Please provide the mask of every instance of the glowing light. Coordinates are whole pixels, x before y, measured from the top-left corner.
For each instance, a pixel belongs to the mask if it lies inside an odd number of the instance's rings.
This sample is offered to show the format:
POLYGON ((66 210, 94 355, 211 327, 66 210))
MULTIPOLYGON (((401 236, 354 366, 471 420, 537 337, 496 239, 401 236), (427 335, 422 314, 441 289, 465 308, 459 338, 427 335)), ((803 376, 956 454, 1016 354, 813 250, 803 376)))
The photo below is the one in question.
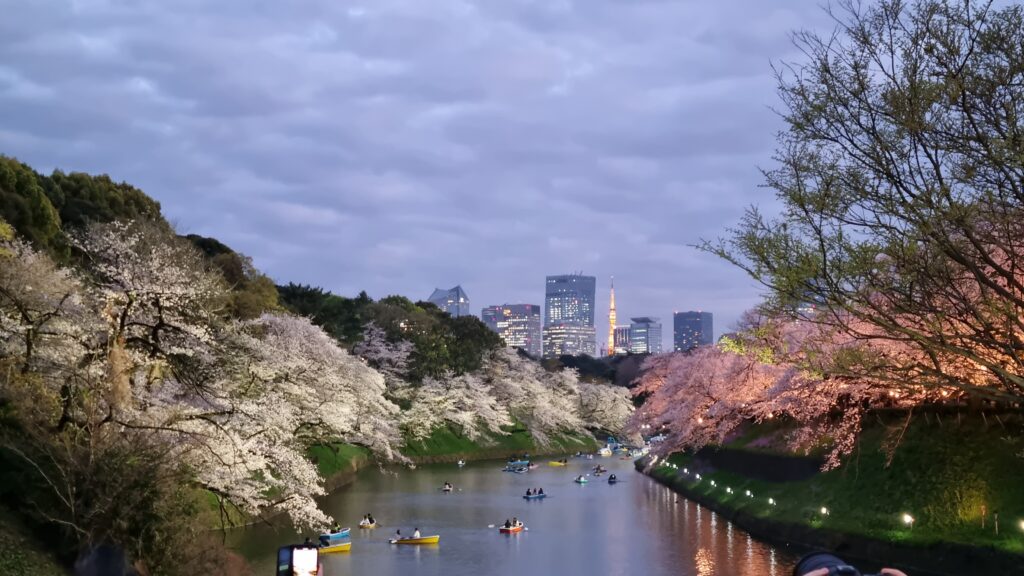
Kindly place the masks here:
POLYGON ((698 424, 703 424, 703 419, 702 417, 698 417, 698 424))
POLYGON ((700 474, 696 474, 696 476, 695 476, 697 480, 701 480, 702 478, 700 474))
POLYGON ((750 490, 746 490, 745 493, 746 496, 749 497, 753 497, 753 495, 750 490))
POLYGON ((714 480, 712 480, 711 483, 712 486, 716 486, 716 484, 714 480))
POLYGON ((727 493, 732 494, 733 492, 734 491, 730 488, 732 487, 726 487, 726 489, 727 493))
POLYGON ((825 516, 829 515, 829 511, 826 507, 822 506, 820 510, 821 515, 825 516))
POLYGON ((768 501, 769 504, 773 506, 776 505, 776 501, 772 498, 769 498, 768 501))
POLYGON ((914 522, 915 519, 908 513, 903 513, 902 516, 902 521, 906 524, 912 526, 914 522))
POLYGON ((1024 520, 1021 520, 1019 525, 1021 530, 1024 531, 1024 520))
POLYGON ((683 470, 685 474, 689 474, 689 472, 687 468, 684 468, 683 470))

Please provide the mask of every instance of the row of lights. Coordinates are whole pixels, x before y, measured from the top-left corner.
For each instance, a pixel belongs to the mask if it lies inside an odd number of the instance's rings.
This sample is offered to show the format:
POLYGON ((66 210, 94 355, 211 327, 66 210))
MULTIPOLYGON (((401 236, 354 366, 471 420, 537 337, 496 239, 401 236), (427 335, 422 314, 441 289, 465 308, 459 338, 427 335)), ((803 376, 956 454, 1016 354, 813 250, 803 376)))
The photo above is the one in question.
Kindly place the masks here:
MULTIPOLYGON (((902 521, 912 529, 915 519, 908 513, 903 513, 901 517, 902 521)), ((830 510, 823 505, 820 509, 821 516, 830 516, 830 510)), ((768 497, 768 504, 775 507, 777 503, 774 498, 768 497)), ((747 489, 744 494, 750 498, 754 497, 753 493, 747 489)), ((726 487, 726 492, 730 494, 735 493, 731 487, 726 487)), ((689 475, 690 473, 688 468, 683 467, 683 473, 689 475)), ((701 474, 695 474, 695 479, 699 481, 702 479, 701 474)), ((677 464, 668 464, 669 467, 678 470, 677 464)), ((1024 520, 1020 520, 1020 524, 1021 530, 1024 531, 1024 520)), ((713 488, 717 486, 715 481, 711 479, 710 483, 713 488)))
MULTIPOLYGON (((916 519, 910 513, 902 513, 901 518, 902 522, 912 530, 916 519)), ((820 509, 821 516, 829 516, 830 512, 827 507, 823 506, 820 509)), ((768 497, 768 504, 776 507, 777 503, 774 498, 768 497)), ((665 466, 678 470, 678 465, 668 462, 665 466)), ((753 493, 747 489, 744 494, 750 498, 754 497, 753 493)), ((1019 525, 1020 529, 1024 532, 1024 520, 1020 520, 1019 525)), ((726 492, 730 494, 735 493, 731 487, 726 487, 726 492)), ((694 475, 697 481, 702 480, 702 476, 698 473, 694 475)), ((691 472, 684 467, 682 472, 688 476, 691 472)), ((711 487, 717 487, 716 481, 710 480, 711 487)))

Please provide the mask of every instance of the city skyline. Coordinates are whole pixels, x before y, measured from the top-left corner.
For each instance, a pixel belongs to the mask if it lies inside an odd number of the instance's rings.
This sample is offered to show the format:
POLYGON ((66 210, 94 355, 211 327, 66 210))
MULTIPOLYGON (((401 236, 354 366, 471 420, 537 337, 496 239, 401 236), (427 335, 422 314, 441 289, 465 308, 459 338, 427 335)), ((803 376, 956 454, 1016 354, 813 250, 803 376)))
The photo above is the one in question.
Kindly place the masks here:
MULTIPOLYGON (((666 318, 673 309, 713 309, 723 329, 760 300, 760 288, 740 270, 692 247, 722 235, 754 203, 770 216, 778 207, 758 168, 770 168, 780 121, 771 63, 800 57, 787 36, 795 29, 831 29, 832 22, 821 9, 791 2, 729 0, 713 3, 601 3, 596 7, 559 3, 412 2, 408 0, 349 7, 316 0, 297 6, 224 2, 137 6, 130 3, 33 4, 5 15, 10 34, 0 35, 6 70, 0 77, 0 104, 7 113, 0 151, 44 171, 104 173, 138 187, 156 199, 180 233, 212 236, 246 255, 277 282, 316 285, 341 295, 426 297, 422 287, 464 285, 478 304, 538 301, 537 278, 553 271, 583 269, 601 279, 616 275, 619 314, 651 314, 666 318)), ((596 300, 606 302, 609 288, 601 281, 596 300)), ((607 334, 603 309, 595 331, 607 334)))
MULTIPOLYGON (((617 350, 620 339, 628 343, 629 339, 628 334, 632 324, 611 324, 617 315, 618 308, 614 288, 614 276, 609 276, 609 314, 605 316, 606 322, 603 328, 597 329, 600 325, 597 321, 598 314, 594 309, 595 357, 609 355, 607 338, 611 338, 616 344, 613 348, 617 350)), ((639 318, 646 318, 658 323, 658 334, 660 346, 655 353, 672 352, 675 348, 675 332, 674 328, 675 316, 681 312, 674 310, 669 315, 673 320, 673 325, 670 330, 664 330, 659 320, 662 314, 625 314, 620 316, 635 321, 639 318)), ((542 310, 543 318, 547 318, 546 304, 542 306, 507 301, 502 304, 492 304, 483 308, 477 317, 490 326, 485 316, 489 309, 514 306, 533 306, 542 310)), ((712 328, 712 342, 731 329, 731 326, 712 328)), ((597 277, 595 277, 595 301, 596 295, 597 277)), ((630 350, 622 349, 619 353, 625 353, 630 350)), ((714 314, 710 310, 702 313, 714 314)), ((545 276, 546 280, 553 276, 545 276)), ((461 288, 461 284, 455 287, 461 288)))

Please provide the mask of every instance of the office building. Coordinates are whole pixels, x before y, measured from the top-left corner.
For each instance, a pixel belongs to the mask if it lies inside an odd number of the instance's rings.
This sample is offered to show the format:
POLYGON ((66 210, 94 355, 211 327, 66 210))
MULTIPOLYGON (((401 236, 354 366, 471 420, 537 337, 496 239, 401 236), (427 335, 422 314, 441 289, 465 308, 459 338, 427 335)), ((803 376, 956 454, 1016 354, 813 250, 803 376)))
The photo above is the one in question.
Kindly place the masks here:
POLYGON ((614 354, 627 354, 630 350, 630 326, 626 325, 627 326, 616 326, 614 330, 614 354))
POLYGON ((541 357, 542 349, 541 306, 532 304, 507 304, 485 307, 481 313, 481 320, 502 338, 508 347, 525 349, 532 357, 541 357))
POLYGON ((699 346, 713 344, 713 318, 711 312, 691 311, 686 312, 675 312, 673 316, 674 341, 674 350, 683 352, 691 350, 699 346))
POLYGON ((546 276, 545 295, 545 318, 543 334, 543 355, 547 358, 553 358, 566 354, 573 355, 584 354, 596 356, 595 305, 596 277, 578 274, 546 276))
POLYGON ((470 302, 468 296, 462 288, 458 285, 448 290, 439 289, 435 289, 428 300, 453 317, 470 316, 470 302))
POLYGON ((631 324, 629 328, 629 352, 637 354, 660 354, 662 351, 662 326, 658 318, 650 317, 637 317, 631 319, 631 324))

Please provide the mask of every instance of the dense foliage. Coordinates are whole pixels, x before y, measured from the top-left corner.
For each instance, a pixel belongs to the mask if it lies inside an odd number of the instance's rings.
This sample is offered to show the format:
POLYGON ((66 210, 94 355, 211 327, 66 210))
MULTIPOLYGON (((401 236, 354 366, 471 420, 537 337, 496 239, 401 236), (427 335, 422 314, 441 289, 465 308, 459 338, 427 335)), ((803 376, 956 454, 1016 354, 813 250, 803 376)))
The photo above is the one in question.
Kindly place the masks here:
POLYGON ((390 342, 408 341, 413 347, 409 367, 404 377, 418 383, 427 378, 437 378, 447 374, 462 375, 481 368, 487 354, 501 346, 502 340, 476 317, 452 317, 432 304, 425 302, 414 302, 402 296, 389 296, 375 302, 363 292, 353 299, 334 295, 319 288, 290 284, 278 287, 282 303, 295 313, 307 316, 342 343, 348 345, 355 345, 360 341, 366 326, 371 322, 385 333, 390 342))
POLYGON ((28 166, 12 158, 0 156, 0 217, 14 226, 24 238, 60 262, 69 256, 69 248, 64 230, 91 222, 104 222, 139 219, 162 222, 159 204, 137 189, 125 183, 115 183, 106 175, 94 176, 78 172, 68 174, 58 171, 49 176, 39 174, 28 166))

